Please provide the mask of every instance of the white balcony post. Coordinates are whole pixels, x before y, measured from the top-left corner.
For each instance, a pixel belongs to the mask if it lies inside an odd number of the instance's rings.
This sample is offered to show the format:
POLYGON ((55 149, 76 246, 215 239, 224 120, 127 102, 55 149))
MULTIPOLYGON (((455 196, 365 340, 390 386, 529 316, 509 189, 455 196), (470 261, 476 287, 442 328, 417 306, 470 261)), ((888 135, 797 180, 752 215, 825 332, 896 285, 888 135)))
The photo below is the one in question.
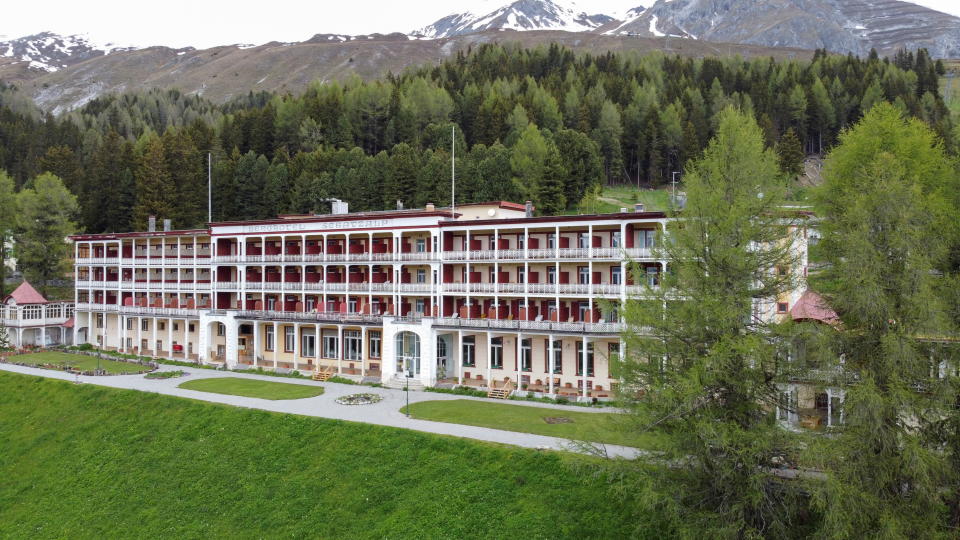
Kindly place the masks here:
POLYGON ((360 358, 361 368, 361 381, 365 377, 366 369, 365 369, 368 351, 367 340, 367 332, 368 330, 366 326, 361 326, 361 354, 360 358))
POLYGON ((261 331, 261 325, 259 321, 253 319, 253 332, 254 336, 253 351, 253 363, 255 366, 259 366, 259 354, 261 346, 260 343, 261 339, 260 335, 261 331))
POLYGON ((319 323, 314 324, 315 335, 314 358, 314 370, 319 372, 320 366, 320 360, 322 357, 322 336, 321 327, 319 323))
POLYGON ((166 349, 169 356, 171 359, 173 356, 173 319, 169 318, 167 321, 167 347, 166 349))
POLYGON ((522 373, 523 351, 522 347, 523 339, 523 333, 519 331, 516 338, 515 347, 516 371, 517 380, 516 385, 517 391, 521 390, 522 380, 521 371, 522 373))
POLYGON ((293 365, 292 369, 295 370, 297 369, 298 360, 301 353, 300 340, 301 340, 300 329, 300 323, 293 323, 294 333, 294 338, 293 359, 292 363, 293 365))

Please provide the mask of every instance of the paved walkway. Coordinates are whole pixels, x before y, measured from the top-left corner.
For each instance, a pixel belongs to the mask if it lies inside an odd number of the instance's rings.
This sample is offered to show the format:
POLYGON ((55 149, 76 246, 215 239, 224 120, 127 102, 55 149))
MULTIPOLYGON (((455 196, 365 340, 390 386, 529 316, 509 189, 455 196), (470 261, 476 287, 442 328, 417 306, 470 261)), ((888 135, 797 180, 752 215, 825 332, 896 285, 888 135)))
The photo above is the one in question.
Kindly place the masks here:
MULTIPOLYGON (((580 444, 560 438, 480 427, 407 418, 400 410, 406 403, 406 391, 299 379, 288 379, 261 375, 162 365, 160 371, 182 370, 190 373, 188 377, 169 379, 147 379, 142 375, 110 376, 80 376, 79 380, 84 383, 116 388, 137 390, 255 409, 366 423, 532 448, 587 452, 580 444), (226 395, 182 389, 177 386, 188 379, 233 377, 322 386, 325 394, 311 398, 292 400, 272 400, 226 395), (339 397, 356 393, 375 393, 384 397, 378 404, 356 406, 339 405, 334 401, 339 397)), ((75 381, 78 377, 64 372, 0 363, 0 370, 70 381, 75 381)), ((426 401, 464 399, 502 403, 504 401, 440 393, 411 391, 409 397, 411 403, 426 401)), ((641 451, 635 448, 613 445, 593 444, 593 449, 612 457, 636 458, 641 451)), ((509 402, 518 406, 528 406, 580 412, 609 412, 610 409, 558 405, 532 402, 509 402)))

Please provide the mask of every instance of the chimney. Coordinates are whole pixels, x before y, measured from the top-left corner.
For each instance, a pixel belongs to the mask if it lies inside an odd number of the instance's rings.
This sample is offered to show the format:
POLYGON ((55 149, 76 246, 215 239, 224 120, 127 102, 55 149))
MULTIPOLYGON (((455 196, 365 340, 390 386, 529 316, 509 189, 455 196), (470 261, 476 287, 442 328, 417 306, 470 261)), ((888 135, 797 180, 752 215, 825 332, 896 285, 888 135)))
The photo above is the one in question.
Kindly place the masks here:
POLYGON ((397 210, 402 210, 404 209, 402 200, 397 200, 397 210))
POLYGON ((152 215, 151 214, 148 218, 148 232, 156 232, 156 216, 152 215))
POLYGON ((636 213, 640 213, 644 212, 645 207, 643 203, 636 203, 634 206, 634 210, 636 213))
POLYGON ((434 203, 426 203, 425 208, 425 210, 431 212, 435 211, 435 207, 434 203))
POLYGON ((528 218, 533 217, 533 205, 532 201, 528 200, 525 203, 525 216, 528 218))
POLYGON ((344 201, 337 199, 332 199, 332 203, 331 208, 333 214, 340 215, 349 213, 348 207, 348 203, 344 201))
POLYGON ((163 222, 163 230, 164 232, 168 232, 172 230, 172 226, 171 219, 164 219, 163 222))

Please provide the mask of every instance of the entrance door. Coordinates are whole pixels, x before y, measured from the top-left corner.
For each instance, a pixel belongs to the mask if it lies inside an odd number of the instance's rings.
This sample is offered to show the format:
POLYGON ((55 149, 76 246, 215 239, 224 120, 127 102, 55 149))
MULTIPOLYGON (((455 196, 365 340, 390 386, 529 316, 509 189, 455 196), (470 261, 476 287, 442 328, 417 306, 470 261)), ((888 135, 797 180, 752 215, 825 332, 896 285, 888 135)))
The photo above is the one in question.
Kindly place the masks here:
POLYGON ((398 371, 403 372, 410 373, 414 376, 420 375, 420 343, 419 336, 412 332, 401 332, 396 335, 396 342, 395 343, 397 366, 398 371))
POLYGON ((447 354, 447 347, 446 342, 442 337, 438 336, 437 339, 437 375, 439 379, 446 378, 448 361, 447 354))

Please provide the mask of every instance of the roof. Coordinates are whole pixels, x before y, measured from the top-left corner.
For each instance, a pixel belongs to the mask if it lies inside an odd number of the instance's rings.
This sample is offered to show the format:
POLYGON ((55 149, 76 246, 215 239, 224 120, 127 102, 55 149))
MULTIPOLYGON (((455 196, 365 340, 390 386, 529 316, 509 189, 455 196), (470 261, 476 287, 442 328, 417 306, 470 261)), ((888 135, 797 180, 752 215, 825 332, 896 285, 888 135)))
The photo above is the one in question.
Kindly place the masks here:
POLYGON ((793 320, 812 320, 821 322, 832 325, 839 324, 839 316, 827 305, 825 300, 818 294, 811 290, 806 290, 789 312, 793 320))
POLYGON ((44 304, 49 303, 29 282, 25 281, 19 285, 11 294, 4 298, 3 303, 7 303, 8 300, 12 298, 18 305, 29 304, 44 304))

